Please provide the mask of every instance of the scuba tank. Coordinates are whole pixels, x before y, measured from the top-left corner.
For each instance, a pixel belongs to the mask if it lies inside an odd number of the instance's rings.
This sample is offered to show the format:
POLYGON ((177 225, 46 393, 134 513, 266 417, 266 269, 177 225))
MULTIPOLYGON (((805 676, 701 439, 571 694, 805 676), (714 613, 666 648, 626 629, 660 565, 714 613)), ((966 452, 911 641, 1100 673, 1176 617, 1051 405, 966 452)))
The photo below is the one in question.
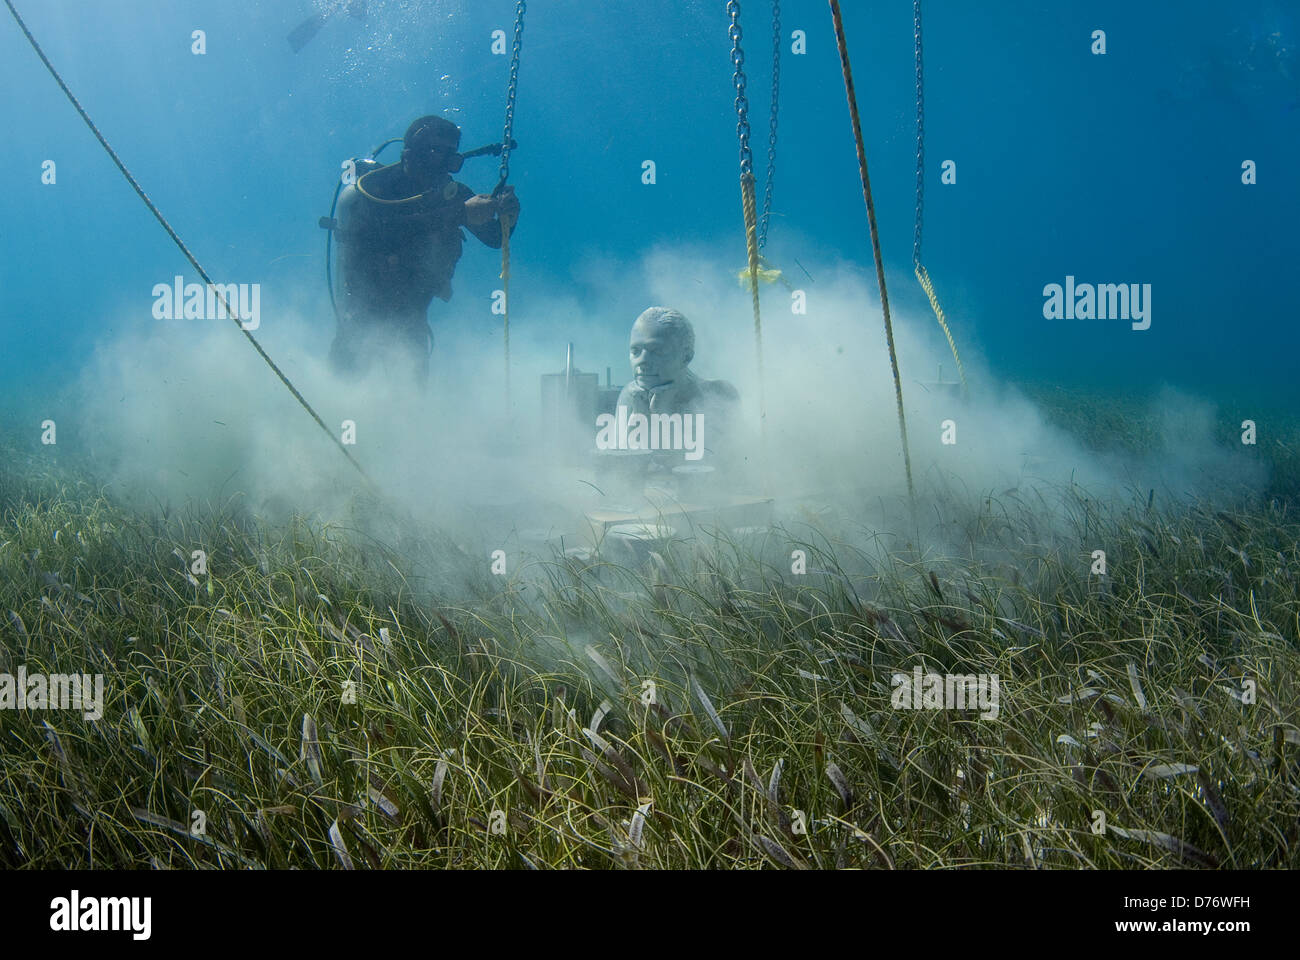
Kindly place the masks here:
POLYGON ((344 186, 355 184, 363 175, 384 166, 376 158, 388 146, 396 142, 401 142, 401 138, 392 138, 375 148, 368 157, 352 158, 345 164, 347 168, 345 176, 340 176, 334 192, 328 216, 322 217, 318 220, 319 227, 327 231, 325 254, 325 271, 328 291, 332 309, 337 321, 339 316, 334 290, 332 274, 332 235, 339 225, 335 217, 339 197, 344 186))

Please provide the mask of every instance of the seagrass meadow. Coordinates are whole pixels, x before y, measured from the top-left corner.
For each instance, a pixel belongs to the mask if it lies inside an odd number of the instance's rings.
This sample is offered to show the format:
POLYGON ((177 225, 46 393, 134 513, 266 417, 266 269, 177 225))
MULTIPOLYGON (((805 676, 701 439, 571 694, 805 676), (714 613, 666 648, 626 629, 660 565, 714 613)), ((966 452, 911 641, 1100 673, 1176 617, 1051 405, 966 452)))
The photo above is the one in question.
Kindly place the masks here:
POLYGON ((256 519, 238 501, 149 512, 104 497, 90 469, 9 444, 0 476, 0 672, 104 674, 102 718, 65 710, 0 710, 0 863, 9 868, 639 868, 1108 869, 1295 867, 1299 806, 1300 526, 1286 490, 1287 446, 1280 444, 1270 493, 1177 501, 1143 492, 1102 502, 1077 486, 967 493, 922 488, 923 512, 966 547, 941 554, 901 536, 877 534, 827 505, 792 509, 775 528, 738 534, 698 528, 640 560, 558 554, 533 558, 502 579, 437 532, 408 528, 399 542, 305 516, 277 522, 256 519), (1000 677, 998 711, 895 709, 891 677, 914 670, 1000 677), (194 577, 186 560, 193 543, 208 553, 208 574, 194 577), (1090 553, 1101 542, 1109 559, 1105 576, 1090 573, 1090 553), (790 574, 791 550, 806 551, 807 574, 790 574))
MULTIPOLYGON (((1300 3, 1265 0, 1155 4, 678 0, 603 4, 572 0, 130 0, 0 0, 0 124, 9 142, 0 312, 0 869, 16 873, 13 933, 102 932, 191 939, 195 904, 171 870, 283 871, 508 870, 1058 871, 1280 871, 1300 867, 1300 334, 1292 291, 1300 200, 1300 3), (143 897, 93 894, 66 870, 146 871, 143 897)), ((1112 898, 1086 874, 1092 923, 1140 934, 1181 897, 1124 873, 1112 898)), ((376 924, 441 918, 421 881, 409 906, 372 893, 361 923, 316 924, 336 951, 346 928, 374 950, 376 924)), ((997 890, 1003 932, 1059 931, 1064 900, 1024 902, 997 890)), ((1249 932, 1254 916, 1226 922, 1169 917, 1162 932, 1249 932)), ((334 907, 304 884, 282 883, 263 901, 280 915, 293 895, 334 907)), ((895 921, 932 898, 854 899, 895 921)), ((1249 911, 1239 890, 1191 907, 1249 911)), ((242 896, 237 936, 258 910, 242 896)))

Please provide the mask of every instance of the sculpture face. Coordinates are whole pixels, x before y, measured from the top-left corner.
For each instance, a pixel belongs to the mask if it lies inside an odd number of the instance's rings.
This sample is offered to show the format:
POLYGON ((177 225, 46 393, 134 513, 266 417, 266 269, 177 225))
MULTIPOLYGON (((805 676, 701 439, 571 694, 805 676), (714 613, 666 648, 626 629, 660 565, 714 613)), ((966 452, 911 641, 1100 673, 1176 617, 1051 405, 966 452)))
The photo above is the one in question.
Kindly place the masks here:
POLYGON ((692 358, 688 354, 683 337, 670 327, 655 321, 644 321, 639 318, 633 326, 629 348, 629 355, 638 386, 644 389, 655 389, 664 387, 683 377, 692 358))

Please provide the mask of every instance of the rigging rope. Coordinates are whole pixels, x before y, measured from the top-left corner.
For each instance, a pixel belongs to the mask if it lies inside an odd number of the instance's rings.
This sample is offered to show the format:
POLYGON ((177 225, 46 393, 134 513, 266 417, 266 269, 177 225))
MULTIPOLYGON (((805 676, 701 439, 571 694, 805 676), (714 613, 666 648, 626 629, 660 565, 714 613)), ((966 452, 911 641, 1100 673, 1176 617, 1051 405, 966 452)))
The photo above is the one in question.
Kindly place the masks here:
POLYGON ((913 257, 914 272, 927 296, 955 360, 964 396, 968 396, 968 387, 962 363, 956 346, 927 270, 921 259, 924 176, 924 115, 921 0, 914 0, 914 41, 916 96, 916 193, 913 257))
POLYGON ((750 272, 750 285, 752 306, 755 322, 756 355, 759 374, 758 382, 759 388, 760 422, 762 429, 765 430, 766 412, 763 370, 761 320, 757 279, 759 258, 756 225, 754 179, 752 175, 742 177, 741 183, 742 195, 742 205, 745 219, 747 252, 750 272))
POLYGON ((500 217, 502 244, 502 268, 499 276, 503 283, 503 334, 506 412, 509 416, 511 409, 511 377, 509 311, 510 295, 510 251, 509 242, 510 224, 507 217, 500 217))
MULTIPOLYGON (((767 169, 765 181, 762 211, 757 228, 758 268, 755 274, 748 265, 738 272, 737 277, 742 286, 753 286, 755 278, 767 284, 779 281, 792 289, 780 270, 772 267, 763 255, 767 239, 774 190, 779 106, 781 33, 779 0, 772 0, 772 10, 773 64, 767 169)), ((737 88, 743 98, 745 81, 743 69, 739 69, 737 88)), ((748 149, 749 126, 746 118, 744 126, 745 150, 748 149)), ((728 11, 734 14, 732 19, 738 30, 738 7, 733 11, 729 3, 728 11)), ((747 112, 749 102, 745 99, 744 106, 747 112)), ((743 51, 738 58, 743 64, 743 51)), ((733 50, 733 63, 737 51, 733 50)))
POLYGON ((780 0, 773 0, 773 59, 772 92, 769 125, 769 140, 768 163, 765 181, 763 209, 758 239, 758 248, 761 253, 766 243, 773 195, 776 155, 779 95, 779 80, 781 41, 780 16, 780 0))
MULTIPOLYGON (((145 192, 97 127, 46 55, 10 0, 4 1, 15 21, 40 59, 111 159, 181 252, 194 268, 210 290, 214 287, 212 279, 157 207, 145 192)), ((364 469, 343 444, 340 437, 332 432, 312 407, 266 352, 249 330, 245 329, 237 311, 232 309, 223 292, 216 291, 223 308, 258 353, 303 408, 330 438, 375 493, 379 490, 364 469)))
POLYGON ((881 297, 884 323, 895 387, 896 400, 909 496, 915 499, 900 377, 891 319, 873 200, 869 182, 868 168, 839 4, 838 0, 829 0, 841 63, 868 218, 873 254, 881 297))
MULTIPOLYGON (((512 143, 513 122, 517 91, 519 65, 526 4, 524 0, 517 0, 513 43, 509 77, 499 177, 499 181, 491 196, 497 197, 505 187, 509 174, 509 156, 512 143)), ((510 233, 515 222, 512 216, 498 216, 501 230, 502 269, 499 277, 503 282, 503 337, 506 411, 508 416, 511 410, 511 373, 509 327, 510 295, 510 233)))
POLYGON ((748 103, 746 92, 746 77, 743 69, 744 57, 741 45, 742 33, 739 21, 739 0, 728 0, 727 11, 730 17, 729 36, 732 41, 733 85, 736 91, 737 132, 740 152, 740 177, 753 312, 758 376, 761 436, 766 436, 766 412, 763 370, 761 317, 758 290, 759 268, 759 250, 752 156, 749 140, 748 103))

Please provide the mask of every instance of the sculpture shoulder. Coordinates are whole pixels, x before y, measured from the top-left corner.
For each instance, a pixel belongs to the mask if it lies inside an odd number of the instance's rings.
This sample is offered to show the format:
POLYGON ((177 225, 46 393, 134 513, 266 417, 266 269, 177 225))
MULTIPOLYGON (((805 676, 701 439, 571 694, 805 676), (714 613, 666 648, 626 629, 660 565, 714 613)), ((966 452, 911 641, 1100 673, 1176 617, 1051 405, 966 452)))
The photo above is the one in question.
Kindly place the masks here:
POLYGON ((709 401, 730 403, 739 401, 740 397, 738 390, 730 382, 723 380, 707 380, 701 379, 697 384, 702 397, 709 401))
POLYGON ((635 412, 638 408, 648 408, 648 400, 645 391, 638 387, 635 379, 624 386, 620 392, 616 405, 626 407, 635 412))

